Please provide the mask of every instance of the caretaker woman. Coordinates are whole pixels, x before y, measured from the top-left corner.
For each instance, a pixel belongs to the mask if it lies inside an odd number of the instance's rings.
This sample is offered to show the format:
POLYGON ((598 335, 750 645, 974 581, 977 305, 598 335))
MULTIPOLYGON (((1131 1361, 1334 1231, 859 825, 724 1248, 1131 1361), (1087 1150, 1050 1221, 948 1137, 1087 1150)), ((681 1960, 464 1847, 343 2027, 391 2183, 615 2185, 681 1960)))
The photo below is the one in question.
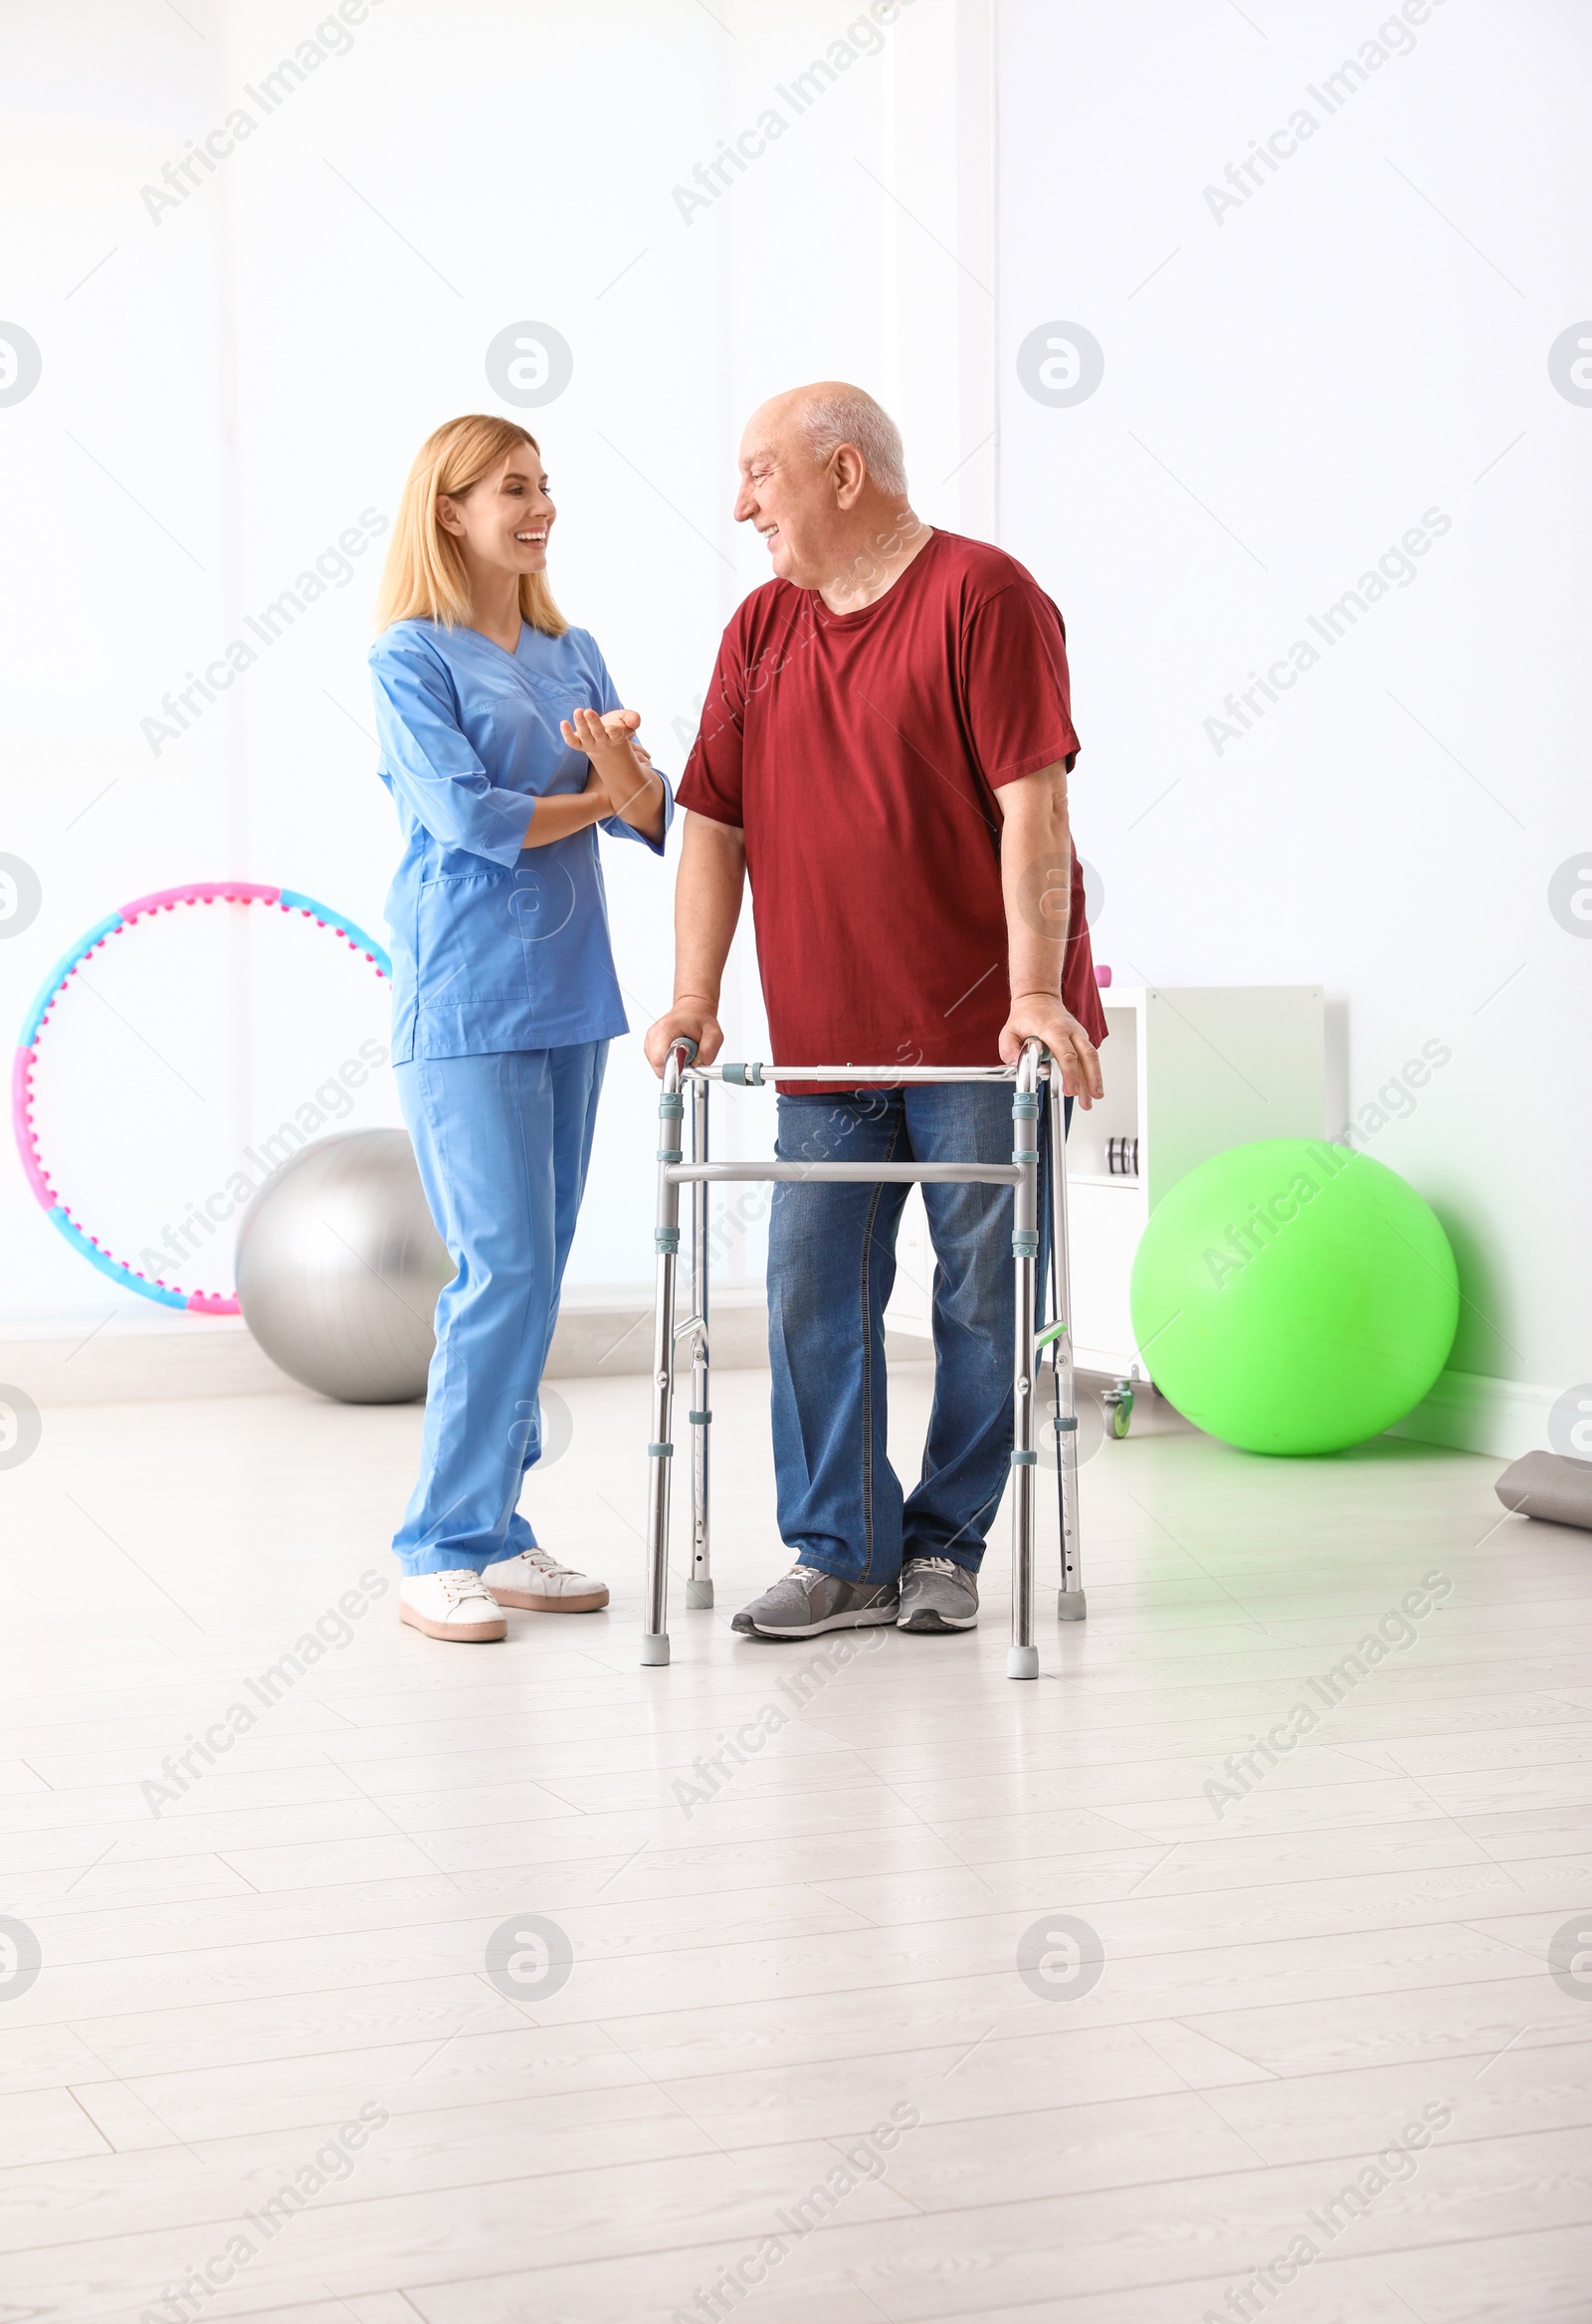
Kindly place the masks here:
POLYGON ((607 1587, 551 1558, 516 1507, 523 1475, 540 1454, 538 1392, 586 1175, 609 1041, 628 1030, 611 952, 596 830, 662 851, 674 799, 642 748, 592 635, 565 622, 545 579, 554 510, 536 442, 512 421, 474 415, 441 426, 421 448, 406 484, 382 584, 371 664, 383 779, 397 808, 404 850, 386 904, 392 939, 395 1078, 430 1210, 459 1271, 438 1300, 419 1479, 396 1535, 401 1619, 434 1639, 477 1643, 505 1636, 504 1608, 575 1614, 607 1604, 607 1587))

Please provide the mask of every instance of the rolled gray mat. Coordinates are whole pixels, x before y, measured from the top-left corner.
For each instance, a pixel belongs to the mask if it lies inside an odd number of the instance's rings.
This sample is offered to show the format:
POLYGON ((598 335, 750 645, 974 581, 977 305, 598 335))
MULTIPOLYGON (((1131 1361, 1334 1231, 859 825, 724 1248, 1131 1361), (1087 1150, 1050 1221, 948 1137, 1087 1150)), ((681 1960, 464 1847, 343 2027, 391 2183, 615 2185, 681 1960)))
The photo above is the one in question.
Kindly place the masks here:
POLYGON ((1592 1461, 1535 1450, 1512 1462, 1495 1481, 1496 1495, 1507 1509, 1535 1518, 1592 1531, 1592 1461))

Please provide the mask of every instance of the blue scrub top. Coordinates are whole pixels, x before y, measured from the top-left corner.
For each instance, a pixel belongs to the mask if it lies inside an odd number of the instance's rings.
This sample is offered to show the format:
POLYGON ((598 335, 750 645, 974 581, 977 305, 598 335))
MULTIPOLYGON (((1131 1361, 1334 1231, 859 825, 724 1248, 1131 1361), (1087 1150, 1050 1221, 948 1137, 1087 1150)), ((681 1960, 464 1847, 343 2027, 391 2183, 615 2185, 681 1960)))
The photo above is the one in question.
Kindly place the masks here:
MULTIPOLYGON (((605 892, 594 826, 532 851, 521 846, 538 798, 581 792, 590 762, 563 742, 558 723, 578 705, 607 711, 623 705, 593 638, 579 628, 551 638, 524 624, 513 656, 475 631, 406 619, 385 630, 369 654, 381 753, 379 772, 397 807, 405 849, 385 906, 393 943, 394 1062, 546 1048, 609 1039, 629 1031, 611 953, 605 892)), ((600 824, 609 835, 664 850, 615 817, 600 824)), ((666 779, 665 829, 674 816, 673 791, 666 779)))

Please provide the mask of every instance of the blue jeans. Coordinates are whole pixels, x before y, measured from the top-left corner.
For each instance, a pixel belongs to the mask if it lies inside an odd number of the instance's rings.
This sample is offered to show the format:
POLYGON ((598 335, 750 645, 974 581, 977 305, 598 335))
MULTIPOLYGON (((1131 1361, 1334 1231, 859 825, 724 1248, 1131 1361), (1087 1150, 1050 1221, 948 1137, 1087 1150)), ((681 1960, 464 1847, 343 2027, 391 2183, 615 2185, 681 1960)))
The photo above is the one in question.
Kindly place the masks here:
POLYGON ((604 1042, 412 1062, 394 1070, 431 1215, 460 1271, 437 1299, 435 1351, 429 1373, 420 1475, 393 1544, 405 1575, 488 1565, 533 1545, 533 1531, 516 1507, 524 1472, 540 1455, 539 1384, 557 1314, 561 1282, 583 1194, 608 1045, 604 1042))
MULTIPOLYGON (((768 1274, 774 1451, 781 1535, 803 1564, 854 1583, 892 1583, 908 1557, 938 1555, 976 1573, 1010 1467, 1014 1355, 1012 1192, 1003 1187, 927 1183, 922 1190, 936 1261, 933 1291, 934 1396, 919 1480, 906 1499, 888 1458, 884 1313, 896 1277, 896 1243, 907 1185, 779 1182, 771 1206, 768 1274)), ((1010 1084, 924 1083, 848 1095, 780 1096, 777 1154, 784 1160, 1010 1160, 1013 1144, 1010 1084)), ((1041 1284, 1049 1261, 1048 1113, 1041 1103, 1041 1284)))

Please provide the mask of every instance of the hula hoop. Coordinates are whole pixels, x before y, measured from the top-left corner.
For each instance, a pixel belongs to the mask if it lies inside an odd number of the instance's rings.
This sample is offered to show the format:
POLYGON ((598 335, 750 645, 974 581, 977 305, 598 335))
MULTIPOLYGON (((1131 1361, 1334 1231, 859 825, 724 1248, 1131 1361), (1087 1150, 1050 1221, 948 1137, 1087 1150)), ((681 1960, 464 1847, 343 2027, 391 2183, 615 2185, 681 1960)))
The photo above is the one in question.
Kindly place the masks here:
POLYGON ((306 894, 286 888, 242 881, 193 882, 154 892, 126 903, 96 924, 51 970, 25 1021, 13 1066, 12 1117, 17 1146, 28 1183, 52 1223, 81 1257, 117 1284, 165 1306, 200 1314, 229 1315, 241 1312, 236 1294, 184 1289, 159 1277, 152 1279, 114 1256, 78 1221, 50 1180, 33 1129, 33 1077, 42 1031, 67 985, 92 954, 139 920, 184 904, 227 902, 270 904, 289 914, 297 912, 333 931, 374 966, 378 977, 391 979, 391 962, 384 948, 355 924, 306 894))

